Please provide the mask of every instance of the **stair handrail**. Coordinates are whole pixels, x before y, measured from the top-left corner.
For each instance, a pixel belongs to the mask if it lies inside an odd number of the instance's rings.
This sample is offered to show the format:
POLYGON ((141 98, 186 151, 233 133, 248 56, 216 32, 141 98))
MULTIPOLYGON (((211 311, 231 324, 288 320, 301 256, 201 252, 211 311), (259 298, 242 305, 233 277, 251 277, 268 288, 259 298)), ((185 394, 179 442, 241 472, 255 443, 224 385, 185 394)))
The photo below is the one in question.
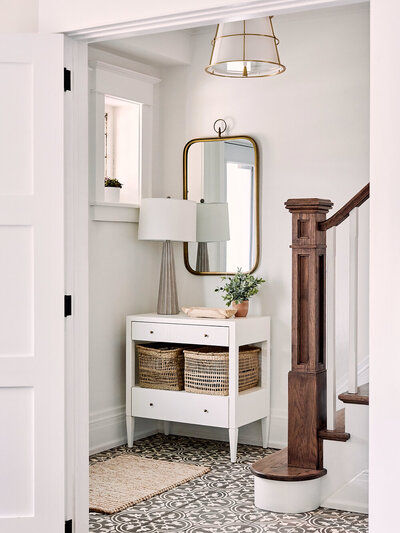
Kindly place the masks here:
POLYGON ((354 196, 340 209, 333 215, 327 219, 318 223, 318 229, 321 231, 326 231, 332 227, 340 225, 345 219, 349 217, 350 213, 357 207, 359 207, 369 199, 370 195, 370 183, 368 183, 354 196))

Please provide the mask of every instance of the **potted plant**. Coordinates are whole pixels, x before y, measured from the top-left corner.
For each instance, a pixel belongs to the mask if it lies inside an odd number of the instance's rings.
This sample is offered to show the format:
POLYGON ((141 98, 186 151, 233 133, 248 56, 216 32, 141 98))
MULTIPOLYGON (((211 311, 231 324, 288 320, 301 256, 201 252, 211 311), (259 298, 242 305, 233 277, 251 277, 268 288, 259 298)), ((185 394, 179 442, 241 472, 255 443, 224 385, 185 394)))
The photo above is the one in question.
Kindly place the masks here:
POLYGON ((105 201, 112 203, 118 203, 120 200, 120 190, 122 187, 122 183, 118 179, 105 177, 104 185, 105 187, 105 201))
POLYGON ((221 279, 226 283, 223 285, 215 289, 215 292, 223 292, 222 298, 226 302, 228 307, 232 305, 233 308, 237 310, 236 317, 245 317, 248 313, 249 298, 258 293, 259 287, 260 284, 266 281, 260 277, 257 278, 248 273, 243 273, 239 267, 236 273, 233 277, 223 276, 221 279))

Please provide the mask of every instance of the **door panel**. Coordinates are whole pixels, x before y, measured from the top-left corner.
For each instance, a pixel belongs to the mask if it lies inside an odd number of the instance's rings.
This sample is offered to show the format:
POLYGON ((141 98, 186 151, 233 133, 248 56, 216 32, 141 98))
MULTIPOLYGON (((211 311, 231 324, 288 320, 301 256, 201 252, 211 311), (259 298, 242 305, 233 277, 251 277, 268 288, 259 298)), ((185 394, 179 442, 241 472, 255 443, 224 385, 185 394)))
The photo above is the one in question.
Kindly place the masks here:
POLYGON ((63 37, 54 35, 3 34, 0 38, 0 114, 1 118, 0 141, 0 428, 0 531, 10 533, 32 532, 37 533, 62 533, 64 526, 64 329, 63 306, 64 279, 63 164, 63 37))

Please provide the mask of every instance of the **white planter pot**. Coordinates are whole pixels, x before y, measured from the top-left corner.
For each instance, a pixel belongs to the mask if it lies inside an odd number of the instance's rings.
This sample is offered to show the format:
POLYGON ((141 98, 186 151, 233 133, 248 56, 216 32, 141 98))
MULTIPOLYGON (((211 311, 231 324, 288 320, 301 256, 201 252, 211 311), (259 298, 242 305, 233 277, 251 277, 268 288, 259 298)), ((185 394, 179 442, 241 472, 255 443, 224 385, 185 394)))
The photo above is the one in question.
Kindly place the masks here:
POLYGON ((122 190, 118 187, 105 187, 105 202, 114 203, 119 203, 120 201, 120 190, 122 190))

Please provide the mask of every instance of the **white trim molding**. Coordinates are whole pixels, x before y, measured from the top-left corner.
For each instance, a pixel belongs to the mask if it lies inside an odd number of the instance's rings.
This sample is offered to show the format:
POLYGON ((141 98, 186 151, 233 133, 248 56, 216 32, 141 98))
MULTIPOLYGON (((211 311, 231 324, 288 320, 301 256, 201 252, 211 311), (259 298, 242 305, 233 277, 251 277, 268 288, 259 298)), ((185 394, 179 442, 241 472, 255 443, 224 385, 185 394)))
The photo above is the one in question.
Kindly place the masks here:
POLYGON ((91 43, 95 42, 146 34, 183 29, 243 19, 247 19, 270 15, 276 15, 291 12, 360 3, 365 3, 366 0, 255 0, 234 5, 228 5, 211 8, 206 8, 180 13, 164 14, 160 16, 141 19, 66 32, 68 36, 78 40, 83 40, 91 43))
POLYGON ((325 507, 358 513, 368 513, 369 474, 367 470, 363 470, 333 494, 326 499, 322 501, 322 506, 325 507))
MULTIPOLYGON (((125 405, 115 407, 90 413, 89 422, 89 451, 90 455, 127 443, 127 439, 125 419, 125 405)), ((147 421, 147 420, 137 425, 136 438, 135 440, 147 437, 155 434, 159 432, 157 421, 147 421)))
MULTIPOLYGON (((210 440, 228 441, 228 430, 222 428, 170 422, 170 434, 199 438, 210 440)), ((269 443, 269 448, 284 449, 287 445, 288 417, 287 411, 279 409, 271 409, 271 419, 269 443)), ((258 422, 254 422, 239 429, 239 434, 238 443, 245 444, 256 446, 262 446, 261 424, 258 422)), ((163 431, 162 425, 160 425, 158 430, 163 431)))
MULTIPOLYGON (((101 204, 104 208, 104 129, 105 95, 120 98, 141 104, 140 133, 140 166, 138 182, 139 200, 143 197, 151 197, 152 188, 153 121, 154 93, 154 86, 160 82, 159 78, 102 61, 89 61, 89 136, 91 160, 90 165, 90 196, 91 204, 101 204)), ((105 220, 134 222, 136 220, 126 220, 126 212, 120 215, 121 221, 118 217, 105 220)), ((114 210, 126 208, 126 204, 114 204, 114 210)), ((133 212, 130 217, 138 215, 133 212)), ((109 208, 107 212, 109 216, 111 212, 109 208)))
POLYGON ((139 208, 140 207, 128 204, 112 204, 104 202, 100 202, 96 204, 91 204, 90 209, 90 218, 94 221, 117 222, 121 222, 138 223, 139 219, 139 208))
POLYGON ((97 60, 90 60, 89 63, 89 68, 99 69, 123 76, 129 78, 142 81, 154 85, 160 83, 161 79, 150 75, 135 71, 131 69, 123 67, 97 60))
POLYGON ((65 367, 66 397, 66 500, 65 519, 72 518, 76 532, 88 532, 88 473, 87 458, 89 441, 88 436, 88 419, 89 405, 88 384, 89 378, 88 351, 89 347, 88 252, 89 241, 88 230, 88 107, 87 97, 88 91, 88 48, 84 42, 75 42, 66 38, 65 43, 64 66, 72 71, 72 91, 65 93, 64 119, 65 123, 64 151, 65 187, 65 293, 73 295, 73 315, 67 319, 65 332, 66 338, 65 367))
MULTIPOLYGON (((96 453, 127 443, 125 419, 125 405, 94 412, 90 415, 89 429, 90 454, 96 453)), ((228 431, 222 428, 174 423, 170 422, 170 434, 212 440, 228 441, 228 431)), ((287 447, 287 434, 288 416, 285 410, 272 410, 269 447, 281 449, 287 447)), ((261 426, 257 421, 240 429, 239 434, 239 443, 257 446, 262 446, 261 426)), ((135 429, 135 441, 164 431, 163 421, 139 419, 135 429)))

